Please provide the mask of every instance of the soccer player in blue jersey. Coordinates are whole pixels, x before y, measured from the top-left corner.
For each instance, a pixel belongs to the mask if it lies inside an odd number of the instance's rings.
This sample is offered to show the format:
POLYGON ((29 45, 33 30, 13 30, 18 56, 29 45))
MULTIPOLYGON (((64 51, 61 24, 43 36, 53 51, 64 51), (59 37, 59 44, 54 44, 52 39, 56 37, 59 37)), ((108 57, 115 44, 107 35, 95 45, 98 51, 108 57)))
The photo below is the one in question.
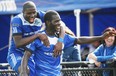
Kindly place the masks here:
MULTIPOLYGON (((38 33, 42 26, 41 27, 42 23, 41 19, 44 15, 45 14, 40 11, 39 12, 39 17, 41 18, 36 18, 37 16, 37 12, 36 7, 34 3, 29 1, 30 2, 26 2, 23 7, 23 12, 20 14, 19 14, 13 18, 11 22, 12 30, 12 35, 13 37, 11 41, 10 42, 8 53, 7 60, 10 65, 13 69, 14 70, 18 72, 19 74, 20 72, 20 66, 22 57, 25 49, 24 49, 26 44, 27 44, 31 43, 34 39, 38 38, 42 40, 42 41, 46 43, 49 43, 45 41, 48 41, 46 35, 38 33)), ((33 76, 34 74, 34 63, 32 57, 29 59, 28 68, 29 66, 28 74, 29 72, 30 71, 30 76, 33 76)), ((47 45, 49 44, 45 44, 47 45)))
POLYGON ((53 56, 54 48, 54 47, 57 42, 57 41, 63 43, 64 45, 65 46, 61 48, 63 49, 69 47, 75 44, 79 44, 90 43, 97 40, 101 40, 113 34, 116 34, 116 33, 112 32, 107 32, 100 36, 87 37, 83 37, 77 38, 70 35, 66 34, 65 33, 62 26, 61 25, 61 20, 60 16, 56 11, 52 10, 48 11, 47 11, 44 17, 44 19, 46 27, 45 31, 41 32, 45 34, 46 34, 50 43, 50 46, 48 47, 45 46, 40 39, 37 39, 30 44, 26 46, 26 50, 27 49, 24 55, 22 60, 21 69, 24 73, 20 76, 29 76, 26 74, 29 74, 25 71, 27 68, 28 60, 32 53, 34 54, 35 68, 35 76, 60 76, 60 69, 61 55, 56 57, 53 56), (61 35, 65 35, 64 38, 59 37, 58 32, 61 32, 61 35))

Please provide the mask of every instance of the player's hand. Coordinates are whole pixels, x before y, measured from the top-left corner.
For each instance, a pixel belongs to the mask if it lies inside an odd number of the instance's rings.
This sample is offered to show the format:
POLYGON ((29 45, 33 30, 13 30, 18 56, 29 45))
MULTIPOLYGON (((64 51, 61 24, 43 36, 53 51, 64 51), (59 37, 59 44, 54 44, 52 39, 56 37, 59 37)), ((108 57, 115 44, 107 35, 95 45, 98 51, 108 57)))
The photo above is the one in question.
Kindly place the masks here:
POLYGON ((105 39, 111 36, 116 36, 116 31, 107 31, 109 32, 105 32, 102 36, 103 39, 105 39))
POLYGON ((43 41, 44 45, 48 47, 50 46, 50 44, 48 38, 46 34, 40 34, 40 32, 38 36, 41 41, 43 41))
POLYGON ((62 49, 63 43, 61 42, 57 42, 54 48, 53 55, 54 57, 58 57, 57 56, 62 54, 62 49))
POLYGON ((101 62, 95 61, 95 65, 98 67, 100 67, 101 66, 101 62))

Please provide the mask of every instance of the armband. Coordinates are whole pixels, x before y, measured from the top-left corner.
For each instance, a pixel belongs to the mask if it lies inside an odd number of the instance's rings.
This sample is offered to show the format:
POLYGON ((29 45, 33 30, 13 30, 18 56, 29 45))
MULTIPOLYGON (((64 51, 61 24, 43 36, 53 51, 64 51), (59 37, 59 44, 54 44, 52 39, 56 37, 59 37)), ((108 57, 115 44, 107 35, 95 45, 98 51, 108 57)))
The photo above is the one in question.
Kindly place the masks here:
POLYGON ((58 38, 58 42, 62 42, 63 44, 63 38, 58 38))

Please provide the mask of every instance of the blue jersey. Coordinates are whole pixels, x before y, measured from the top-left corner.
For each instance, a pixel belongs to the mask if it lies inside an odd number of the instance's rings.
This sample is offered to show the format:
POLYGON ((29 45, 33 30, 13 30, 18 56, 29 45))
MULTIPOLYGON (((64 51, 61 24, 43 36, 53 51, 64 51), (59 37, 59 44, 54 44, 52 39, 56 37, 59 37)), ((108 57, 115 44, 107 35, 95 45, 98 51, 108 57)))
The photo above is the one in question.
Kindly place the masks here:
MULTIPOLYGON (((23 38, 24 37, 27 37, 32 35, 38 32, 39 32, 39 31, 41 28, 42 22, 40 18, 37 18, 33 21, 35 22, 31 24, 24 19, 23 14, 23 13, 20 14, 14 17, 12 21, 11 20, 12 30, 12 35, 14 35, 21 34, 23 38)), ((16 50, 18 51, 22 50, 20 51, 23 51, 23 48, 20 48, 16 49, 16 47, 14 43, 14 42, 13 38, 10 42, 9 53, 16 52, 16 50)), ((41 11, 40 15, 41 14, 40 16, 42 19, 44 15, 43 15, 41 11), (42 14, 42 17, 41 16, 42 14)))
MULTIPOLYGON (((103 46, 103 44, 101 44, 93 53, 96 55, 97 59, 97 61, 101 62, 105 62, 106 61, 114 58, 115 56, 116 58, 116 46, 112 46, 108 47, 107 46, 103 46)), ((110 76, 108 70, 106 73, 104 70, 103 75, 104 76, 110 76)), ((101 64, 101 68, 105 68, 109 66, 108 65, 104 63, 105 64, 101 64)))
POLYGON ((106 61, 115 57, 116 57, 116 47, 112 46, 108 47, 102 45, 104 44, 102 44, 93 52, 97 57, 97 61, 102 62, 106 61), (113 49, 113 47, 114 47, 114 48, 113 49))
MULTIPOLYGON (((60 63, 62 60, 61 61, 61 56, 55 57, 57 58, 53 57, 53 55, 54 47, 58 40, 58 38, 54 36, 48 36, 49 41, 50 43, 50 47, 46 47, 39 39, 36 39, 32 44, 28 45, 27 44, 27 48, 30 48, 30 51, 34 53, 36 55, 34 55, 35 57, 34 58, 36 66, 35 65, 36 72, 36 76, 47 76, 45 75, 50 76, 60 76, 60 63)), ((64 48, 74 45, 75 38, 70 36, 66 34, 64 40, 64 48)))

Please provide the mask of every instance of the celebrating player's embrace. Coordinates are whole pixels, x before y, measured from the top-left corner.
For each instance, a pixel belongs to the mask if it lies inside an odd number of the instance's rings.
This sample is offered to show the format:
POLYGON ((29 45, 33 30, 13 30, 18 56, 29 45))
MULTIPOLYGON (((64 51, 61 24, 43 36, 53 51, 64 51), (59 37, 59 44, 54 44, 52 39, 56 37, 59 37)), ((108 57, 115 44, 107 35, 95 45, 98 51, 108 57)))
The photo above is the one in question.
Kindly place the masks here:
MULTIPOLYGON (((45 13, 46 12, 41 11, 37 11, 37 9, 35 5, 32 1, 28 1, 26 2, 25 2, 23 6, 23 10, 22 13, 19 14, 14 17, 11 22, 12 30, 12 40, 10 42, 10 46, 8 52, 7 60, 10 65, 14 71, 16 71, 18 73, 22 73, 20 68, 21 66, 21 61, 24 54, 25 48, 26 45, 32 42, 36 39, 40 39, 44 44, 44 45, 48 47, 50 43, 49 42, 47 37, 46 34, 41 33, 41 31, 45 30, 45 25, 40 23, 44 22, 43 17, 45 13)), ((34 76, 35 72, 35 63, 33 59, 33 55, 32 55, 29 60, 28 63, 28 68, 26 70, 30 76, 34 76)), ((57 42, 54 49, 53 55, 56 57, 61 54, 62 47, 63 43, 59 42, 57 42)), ((65 36, 60 33, 59 32, 59 37, 62 38, 65 36)), ((72 34, 73 34, 70 30, 69 28, 68 31, 72 34)))

